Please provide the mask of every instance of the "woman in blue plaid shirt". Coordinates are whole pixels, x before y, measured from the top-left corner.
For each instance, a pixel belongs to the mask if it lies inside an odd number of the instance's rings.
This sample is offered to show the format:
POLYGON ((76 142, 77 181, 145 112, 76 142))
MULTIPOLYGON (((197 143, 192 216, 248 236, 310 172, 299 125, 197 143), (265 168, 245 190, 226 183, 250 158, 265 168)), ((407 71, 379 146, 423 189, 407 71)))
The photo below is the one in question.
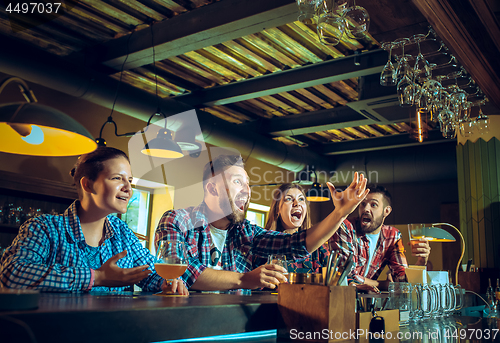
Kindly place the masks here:
POLYGON ((131 182, 132 178, 130 163, 126 154, 118 149, 103 147, 80 157, 71 172, 78 192, 79 198, 61 215, 41 215, 24 223, 13 243, 5 252, 1 260, 0 286, 11 288, 27 288, 51 292, 124 290, 127 286, 136 284, 145 291, 173 290, 183 294, 188 294, 182 282, 175 281, 168 285, 154 270, 154 258, 148 250, 144 248, 125 222, 112 215, 114 213, 125 213, 132 194, 131 182))

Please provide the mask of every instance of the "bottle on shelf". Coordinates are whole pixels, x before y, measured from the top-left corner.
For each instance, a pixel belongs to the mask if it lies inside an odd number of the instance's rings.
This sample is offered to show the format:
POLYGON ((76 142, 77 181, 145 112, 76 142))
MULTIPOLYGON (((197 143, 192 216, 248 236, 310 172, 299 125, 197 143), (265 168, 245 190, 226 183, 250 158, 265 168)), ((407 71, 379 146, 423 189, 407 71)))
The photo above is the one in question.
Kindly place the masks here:
POLYGON ((488 287, 486 291, 486 295, 488 303, 490 306, 490 307, 494 305, 495 301, 495 293, 492 286, 491 282, 491 278, 489 278, 488 281, 488 287))
POLYGON ((500 280, 498 277, 497 280, 495 291, 495 302, 497 310, 498 312, 500 305, 500 280))

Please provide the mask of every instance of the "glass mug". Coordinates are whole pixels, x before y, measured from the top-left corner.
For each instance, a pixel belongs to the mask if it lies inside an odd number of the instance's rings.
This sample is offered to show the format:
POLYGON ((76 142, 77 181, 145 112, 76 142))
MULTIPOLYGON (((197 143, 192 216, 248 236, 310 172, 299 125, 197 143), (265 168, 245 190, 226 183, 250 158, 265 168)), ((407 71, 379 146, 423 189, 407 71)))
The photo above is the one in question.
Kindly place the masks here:
POLYGON ((405 282, 390 282, 388 287, 389 293, 390 309, 400 309, 400 318, 399 325, 405 325, 409 323, 409 318, 412 307, 412 284, 405 282))
POLYGON ((423 318, 423 310, 422 301, 424 294, 423 284, 411 284, 411 305, 410 312, 409 321, 413 323, 421 321, 423 318))

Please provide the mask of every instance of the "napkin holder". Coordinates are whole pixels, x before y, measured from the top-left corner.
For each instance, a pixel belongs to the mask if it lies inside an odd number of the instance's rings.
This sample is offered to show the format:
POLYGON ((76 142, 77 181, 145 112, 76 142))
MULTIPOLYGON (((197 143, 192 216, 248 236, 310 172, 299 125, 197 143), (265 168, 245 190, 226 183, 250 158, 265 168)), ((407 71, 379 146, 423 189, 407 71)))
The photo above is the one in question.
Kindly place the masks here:
POLYGON ((428 271, 427 274, 427 283, 430 284, 448 284, 450 283, 448 271, 428 271))
POLYGON ((407 267, 404 269, 409 283, 416 284, 426 284, 428 280, 426 268, 426 266, 423 266, 411 265, 407 267))

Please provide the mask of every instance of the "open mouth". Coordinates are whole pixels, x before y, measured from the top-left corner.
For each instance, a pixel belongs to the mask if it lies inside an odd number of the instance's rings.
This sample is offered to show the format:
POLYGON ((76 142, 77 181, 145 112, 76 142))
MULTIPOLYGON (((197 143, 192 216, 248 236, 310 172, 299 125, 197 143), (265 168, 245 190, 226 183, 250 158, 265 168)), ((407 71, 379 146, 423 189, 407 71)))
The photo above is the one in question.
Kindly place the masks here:
POLYGON ((246 204, 248 200, 248 197, 244 196, 237 196, 234 201, 235 206, 241 211, 244 211, 245 209, 246 204))
POLYGON ((302 216, 302 212, 298 211, 295 211, 291 213, 291 216, 293 220, 300 220, 302 216))
POLYGON ((370 224, 372 222, 371 218, 367 216, 363 216, 361 219, 361 223, 364 224, 370 224))
POLYGON ((124 201, 128 201, 128 197, 117 197, 117 199, 124 201))

